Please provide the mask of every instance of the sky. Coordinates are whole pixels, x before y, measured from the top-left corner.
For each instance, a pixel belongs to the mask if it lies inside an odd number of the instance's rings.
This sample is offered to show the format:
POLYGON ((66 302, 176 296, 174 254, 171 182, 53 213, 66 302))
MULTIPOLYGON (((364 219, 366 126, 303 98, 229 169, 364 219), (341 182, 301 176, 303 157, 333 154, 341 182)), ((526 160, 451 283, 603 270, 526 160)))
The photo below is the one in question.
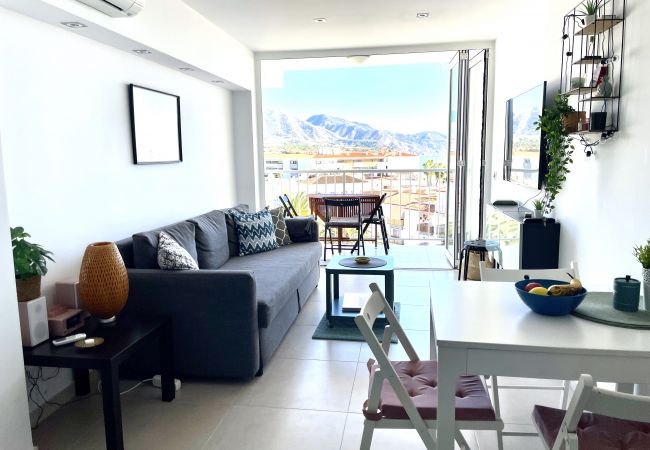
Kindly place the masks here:
MULTIPOLYGON (((263 109, 276 110, 303 119, 321 113, 368 124, 374 128, 403 133, 413 133, 423 131, 438 131, 447 135, 448 93, 448 67, 446 63, 430 62, 424 63, 380 65, 352 65, 329 68, 303 69, 284 69, 276 72, 274 82, 269 82, 269 76, 265 77, 268 82, 263 82, 263 109)), ((263 79, 265 69, 263 65, 263 79)))

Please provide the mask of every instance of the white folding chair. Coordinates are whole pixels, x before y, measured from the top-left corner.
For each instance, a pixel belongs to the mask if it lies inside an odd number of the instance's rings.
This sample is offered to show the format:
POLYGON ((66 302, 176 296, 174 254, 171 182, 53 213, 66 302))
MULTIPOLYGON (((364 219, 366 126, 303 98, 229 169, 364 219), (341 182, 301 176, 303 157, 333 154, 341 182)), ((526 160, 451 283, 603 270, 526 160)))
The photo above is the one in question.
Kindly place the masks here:
POLYGON ((597 450, 630 449, 650 449, 650 397, 641 396, 611 391, 595 387, 595 383, 590 375, 580 375, 580 379, 567 411, 536 405, 533 410, 533 421, 546 448, 554 450, 576 450, 580 449, 597 450))
MULTIPOLYGON (((369 397, 362 408, 365 417, 363 434, 360 449, 366 450, 370 449, 373 433, 376 428, 404 429, 413 428, 418 432, 427 449, 436 449, 436 444, 432 431, 437 428, 437 361, 420 360, 417 354, 377 284, 371 283, 370 287, 372 294, 360 312, 355 318, 355 322, 377 360, 368 362, 370 380, 369 397), (390 361, 387 355, 393 333, 395 333, 409 357, 409 361, 390 361), (389 323, 384 329, 381 345, 373 330, 373 324, 382 312, 389 323)), ((456 440, 462 449, 470 449, 460 430, 502 430, 503 422, 496 415, 483 380, 477 376, 461 376, 457 383, 456 412, 456 440)))
MULTIPOLYGON (((479 266, 481 281, 490 282, 516 282, 522 280, 527 276, 533 279, 550 279, 570 281, 571 276, 579 278, 578 269, 578 264, 575 262, 571 262, 569 268, 547 269, 524 269, 520 270, 504 269, 498 269, 486 267, 485 262, 481 261, 479 266)), ((556 390, 562 391, 561 403, 560 404, 561 408, 566 408, 570 386, 570 380, 564 380, 563 385, 559 386, 521 385, 499 385, 497 376, 491 376, 491 386, 494 402, 495 410, 498 418, 501 418, 500 409, 499 389, 506 389, 556 390)), ((534 435, 537 433, 516 432, 502 431, 501 436, 511 436, 534 435)), ((499 449, 503 448, 500 441, 499 449)), ((500 435, 499 440, 503 440, 500 435)))

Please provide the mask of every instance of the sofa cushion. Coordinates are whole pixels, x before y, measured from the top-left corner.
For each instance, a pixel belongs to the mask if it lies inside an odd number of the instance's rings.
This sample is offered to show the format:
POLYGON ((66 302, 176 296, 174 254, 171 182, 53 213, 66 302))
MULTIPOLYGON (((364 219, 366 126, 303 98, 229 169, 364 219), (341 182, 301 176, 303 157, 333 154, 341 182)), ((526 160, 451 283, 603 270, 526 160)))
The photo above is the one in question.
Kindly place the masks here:
POLYGON ((322 250, 320 243, 299 243, 280 247, 273 251, 229 259, 219 270, 245 270, 251 272, 256 282, 256 295, 258 303, 258 314, 260 327, 266 328, 269 324, 288 301, 297 301, 297 289, 313 268, 317 266, 322 250))
POLYGON ((160 268, 166 270, 198 270, 199 268, 197 263, 185 249, 176 242, 173 238, 163 231, 159 233, 158 251, 157 258, 160 268))
POLYGON ((158 246, 158 235, 160 231, 164 231, 183 247, 196 261, 197 255, 195 239, 195 225, 187 221, 183 221, 178 223, 161 228, 145 232, 139 233, 133 235, 134 267, 140 269, 159 269, 157 258, 158 246))
POLYGON ((254 213, 243 213, 233 210, 232 214, 236 224, 239 243, 239 256, 244 256, 269 251, 278 248, 275 236, 275 228, 269 211, 265 209, 254 213))
POLYGON ((222 211, 215 210, 192 219, 188 220, 195 225, 195 231, 196 247, 198 259, 198 264, 201 269, 216 269, 222 266, 230 257, 228 241, 228 235, 226 223, 226 214, 222 211))
POLYGON ((291 241, 287 227, 284 217, 284 208, 280 207, 280 208, 269 209, 275 230, 275 234, 277 245, 280 246, 291 244, 291 241))
POLYGON ((232 208, 230 208, 219 210, 225 213, 226 226, 227 230, 229 253, 229 257, 238 256, 239 254, 239 241, 237 233, 236 224, 232 215, 230 211, 234 209, 241 212, 248 212, 248 206, 244 204, 240 204, 232 208))

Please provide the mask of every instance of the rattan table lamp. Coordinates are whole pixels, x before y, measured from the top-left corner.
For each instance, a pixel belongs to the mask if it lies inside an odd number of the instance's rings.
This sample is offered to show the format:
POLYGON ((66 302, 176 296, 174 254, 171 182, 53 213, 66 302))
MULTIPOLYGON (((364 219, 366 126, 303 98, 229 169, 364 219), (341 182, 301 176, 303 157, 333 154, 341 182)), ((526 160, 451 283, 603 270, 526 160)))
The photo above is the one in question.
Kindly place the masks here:
POLYGON ((85 309, 102 323, 111 323, 116 320, 115 315, 119 313, 127 302, 129 285, 127 272, 123 260, 115 243, 109 242, 97 242, 89 245, 86 249, 83 257, 80 271, 79 282, 80 297, 85 309))

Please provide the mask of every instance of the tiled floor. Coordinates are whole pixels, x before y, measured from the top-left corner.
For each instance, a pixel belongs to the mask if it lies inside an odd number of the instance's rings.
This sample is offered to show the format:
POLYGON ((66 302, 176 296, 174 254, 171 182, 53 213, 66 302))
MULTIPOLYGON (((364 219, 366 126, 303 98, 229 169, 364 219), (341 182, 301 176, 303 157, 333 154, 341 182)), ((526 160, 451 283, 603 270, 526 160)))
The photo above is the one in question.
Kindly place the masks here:
MULTIPOLYGON (((200 381, 185 379, 175 401, 166 404, 160 401, 160 390, 150 386, 144 386, 122 396, 125 445, 127 449, 149 449, 300 450, 359 449, 364 416, 360 414, 361 405, 366 396, 368 378, 365 363, 370 353, 366 345, 358 342, 312 340, 311 336, 325 310, 324 279, 301 313, 262 377, 246 382, 200 381)), ((41 449, 79 449, 88 450, 104 448, 101 397, 93 396, 60 409, 44 421, 33 434, 35 444, 41 449)), ((419 354, 427 358, 429 351, 428 312, 428 285, 430 280, 454 277, 453 271, 400 271, 396 272, 396 300, 402 303, 401 321, 419 354)), ((534 403, 558 405, 559 391, 504 390, 501 395, 503 417, 509 429, 531 432, 530 412, 534 403)), ((416 432, 410 430, 377 430, 373 442, 373 449, 424 449, 416 432)), ((470 432, 465 434, 471 446, 480 450, 497 449, 495 432, 470 432)), ((542 449, 536 437, 505 437, 505 449, 542 449)), ((342 289, 366 290, 373 277, 342 278, 342 289)), ((406 357, 400 346, 394 345, 390 355, 397 359, 406 357)), ((125 389, 134 383, 124 382, 125 389)))

